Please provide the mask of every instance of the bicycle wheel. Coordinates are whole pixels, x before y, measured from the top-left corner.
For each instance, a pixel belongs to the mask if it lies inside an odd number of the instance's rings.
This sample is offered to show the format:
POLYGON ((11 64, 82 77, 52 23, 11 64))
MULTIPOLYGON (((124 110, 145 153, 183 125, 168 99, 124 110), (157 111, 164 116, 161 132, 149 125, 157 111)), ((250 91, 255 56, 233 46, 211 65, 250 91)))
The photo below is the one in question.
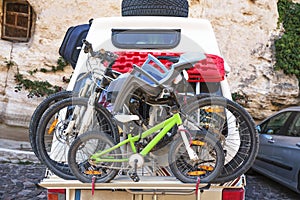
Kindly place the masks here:
POLYGON ((201 128, 205 128, 215 135, 220 141, 223 147, 223 150, 225 154, 225 164, 219 176, 213 181, 217 183, 222 183, 230 181, 245 173, 252 165, 258 152, 258 134, 255 128, 255 124, 249 113, 242 107, 238 104, 223 97, 207 97, 205 98, 199 99, 188 104, 182 108, 182 112, 186 115, 188 120, 185 123, 187 129, 191 130, 201 128))
MULTIPOLYGON (((37 131, 37 135, 36 139, 37 149, 42 161, 53 173, 62 178, 67 179, 76 179, 70 170, 67 161, 67 155, 69 147, 74 140, 78 135, 79 130, 81 126, 82 118, 88 104, 88 98, 67 98, 50 106, 42 116, 37 131)), ((111 118, 111 114, 104 108, 100 105, 96 105, 94 115, 92 118, 93 123, 89 127, 90 130, 94 129, 95 130, 102 131, 111 136, 117 143, 119 140, 118 129, 111 118)))
POLYGON ((177 138, 171 146, 169 156, 169 160, 170 168, 176 178, 183 182, 188 183, 193 183, 197 182, 198 177, 202 183, 208 183, 214 180, 218 176, 222 169, 224 165, 224 153, 221 145, 218 140, 210 135, 210 133, 204 134, 199 132, 196 134, 191 134, 190 143, 192 148, 198 156, 200 160, 194 161, 190 159, 185 146, 183 142, 181 137, 177 138))
POLYGON ((75 93, 72 91, 62 91, 51 95, 42 101, 35 110, 31 118, 29 125, 29 139, 32 149, 36 156, 40 159, 39 153, 38 153, 36 145, 36 133, 39 122, 43 114, 49 106, 63 99, 69 98, 72 97, 77 96, 77 93, 75 93))
MULTIPOLYGON (((86 183, 92 182, 92 178, 95 177, 95 182, 100 183, 108 182, 114 178, 117 174, 121 166, 121 162, 108 162, 110 161, 102 162, 97 162, 94 160, 90 159, 91 155, 112 147, 116 144, 113 139, 103 132, 93 131, 88 131, 77 138, 72 144, 69 151, 68 160, 69 165, 73 173, 79 181, 86 183)), ((118 148, 106 154, 102 155, 102 158, 116 159, 120 159, 121 155, 121 150, 118 148)))

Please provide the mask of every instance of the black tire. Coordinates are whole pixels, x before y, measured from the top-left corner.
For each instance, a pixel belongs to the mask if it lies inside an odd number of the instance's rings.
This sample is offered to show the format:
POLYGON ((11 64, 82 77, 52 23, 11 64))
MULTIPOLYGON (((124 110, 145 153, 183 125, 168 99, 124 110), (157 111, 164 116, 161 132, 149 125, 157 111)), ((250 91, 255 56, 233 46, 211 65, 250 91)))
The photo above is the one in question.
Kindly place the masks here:
MULTIPOLYGON (((78 135, 80 124, 78 124, 78 127, 73 127, 72 132, 70 135, 63 134, 69 123, 71 117, 73 120, 73 113, 75 106, 82 108, 84 112, 86 108, 88 103, 88 98, 67 98, 56 103, 50 106, 44 113, 42 117, 38 126, 36 140, 37 149, 40 156, 41 160, 52 172, 58 176, 64 179, 71 180, 75 178, 70 169, 67 163, 67 152, 69 147, 74 140, 78 135), (56 150, 56 154, 50 155, 52 151, 56 150)), ((101 131, 105 131, 105 133, 111 136, 118 142, 119 138, 117 126, 111 118, 111 114, 104 108, 100 105, 95 106, 96 114, 94 117, 94 124, 89 128, 94 129, 101 131)), ((79 120, 80 123, 82 120, 79 120)))
POLYGON ((75 93, 71 91, 62 91, 57 93, 56 93, 49 96, 41 102, 35 110, 31 118, 29 125, 29 139, 32 149, 36 156, 40 159, 39 153, 38 153, 36 145, 36 133, 39 122, 43 114, 49 106, 63 99, 69 98, 72 97, 77 96, 77 93, 75 93))
POLYGON ((171 146, 169 154, 169 160, 170 168, 175 177, 181 181, 185 183, 196 183, 198 178, 200 178, 201 183, 209 183, 213 181, 220 173, 224 165, 224 153, 221 145, 219 141, 208 133, 207 134, 199 133, 191 134, 191 138, 189 138, 191 142, 191 147, 199 157, 199 161, 194 161, 190 160, 189 156, 186 150, 185 144, 183 142, 181 137, 178 137, 171 146))
MULTIPOLYGON (((92 164, 88 162, 89 157, 97 152, 113 147, 116 144, 114 140, 106 134, 102 132, 93 131, 89 131, 77 137, 77 139, 72 143, 68 155, 68 162, 73 173, 79 181, 86 183, 91 183, 94 176, 96 178, 94 182, 101 183, 108 182, 114 178, 117 174, 121 166, 121 162, 109 162, 97 163, 98 166, 92 164)), ((114 158, 119 159, 122 151, 118 148, 109 153, 109 158, 116 157, 114 158)))
MULTIPOLYGON (((222 183, 230 181, 245 173, 252 165, 255 160, 258 150, 258 136, 253 119, 247 111, 241 105, 222 97, 206 97, 208 98, 203 98, 188 104, 181 110, 188 116, 187 118, 199 127, 204 128, 215 134, 215 136, 219 138, 222 144, 225 155, 225 162, 221 174, 213 181, 217 183, 222 183)), ((188 124, 185 128, 189 129, 188 124)), ((196 128, 194 127, 190 129, 196 128)))
POLYGON ((165 16, 184 17, 188 17, 189 7, 188 1, 186 0, 123 0, 122 3, 122 16, 165 16))

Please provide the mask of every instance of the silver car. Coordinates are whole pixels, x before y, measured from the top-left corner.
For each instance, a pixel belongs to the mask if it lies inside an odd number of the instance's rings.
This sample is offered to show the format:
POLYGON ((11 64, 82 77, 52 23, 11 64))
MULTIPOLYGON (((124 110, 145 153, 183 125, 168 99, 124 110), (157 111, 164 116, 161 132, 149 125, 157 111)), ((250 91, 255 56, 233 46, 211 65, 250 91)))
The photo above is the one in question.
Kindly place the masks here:
POLYGON ((252 168, 262 174, 267 176, 276 181, 299 193, 300 193, 300 106, 284 109, 262 121, 257 127, 259 134, 259 151, 255 162, 252 168))

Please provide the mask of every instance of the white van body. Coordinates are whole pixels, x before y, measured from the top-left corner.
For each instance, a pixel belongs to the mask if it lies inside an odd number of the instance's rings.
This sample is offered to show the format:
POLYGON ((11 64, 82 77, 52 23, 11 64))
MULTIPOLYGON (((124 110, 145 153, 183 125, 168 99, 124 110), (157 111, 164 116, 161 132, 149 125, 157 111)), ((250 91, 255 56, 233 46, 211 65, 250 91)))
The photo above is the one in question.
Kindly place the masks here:
MULTIPOLYGON (((144 30, 175 29, 181 30, 181 39, 179 43, 175 48, 169 49, 152 49, 151 52, 179 52, 200 51, 222 57, 215 35, 210 22, 204 19, 182 18, 177 17, 140 16, 136 17, 118 17, 98 18, 93 20, 89 31, 86 40, 90 42, 95 50, 103 49, 114 52, 126 51, 137 52, 149 52, 149 49, 121 49, 114 46, 111 38, 113 29, 118 29, 125 30, 123 29, 144 30)), ((87 54, 81 52, 78 59, 75 70, 67 89, 72 90, 76 82, 78 76, 87 70, 86 66, 87 54)), ((220 81, 221 90, 223 96, 229 99, 232 99, 230 89, 225 75, 224 80, 220 81)), ((226 74, 230 72, 230 68, 225 61, 224 64, 224 69, 226 74)), ((196 92, 200 94, 200 89, 197 85, 196 92)))

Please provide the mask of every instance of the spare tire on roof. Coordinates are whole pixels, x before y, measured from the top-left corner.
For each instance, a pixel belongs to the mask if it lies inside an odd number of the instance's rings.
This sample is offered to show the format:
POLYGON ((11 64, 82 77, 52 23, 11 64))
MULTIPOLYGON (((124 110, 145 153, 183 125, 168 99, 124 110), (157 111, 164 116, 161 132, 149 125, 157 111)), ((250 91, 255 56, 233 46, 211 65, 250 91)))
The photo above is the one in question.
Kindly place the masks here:
POLYGON ((123 0, 122 3, 122 16, 165 16, 184 17, 188 17, 189 7, 188 1, 186 0, 123 0))

